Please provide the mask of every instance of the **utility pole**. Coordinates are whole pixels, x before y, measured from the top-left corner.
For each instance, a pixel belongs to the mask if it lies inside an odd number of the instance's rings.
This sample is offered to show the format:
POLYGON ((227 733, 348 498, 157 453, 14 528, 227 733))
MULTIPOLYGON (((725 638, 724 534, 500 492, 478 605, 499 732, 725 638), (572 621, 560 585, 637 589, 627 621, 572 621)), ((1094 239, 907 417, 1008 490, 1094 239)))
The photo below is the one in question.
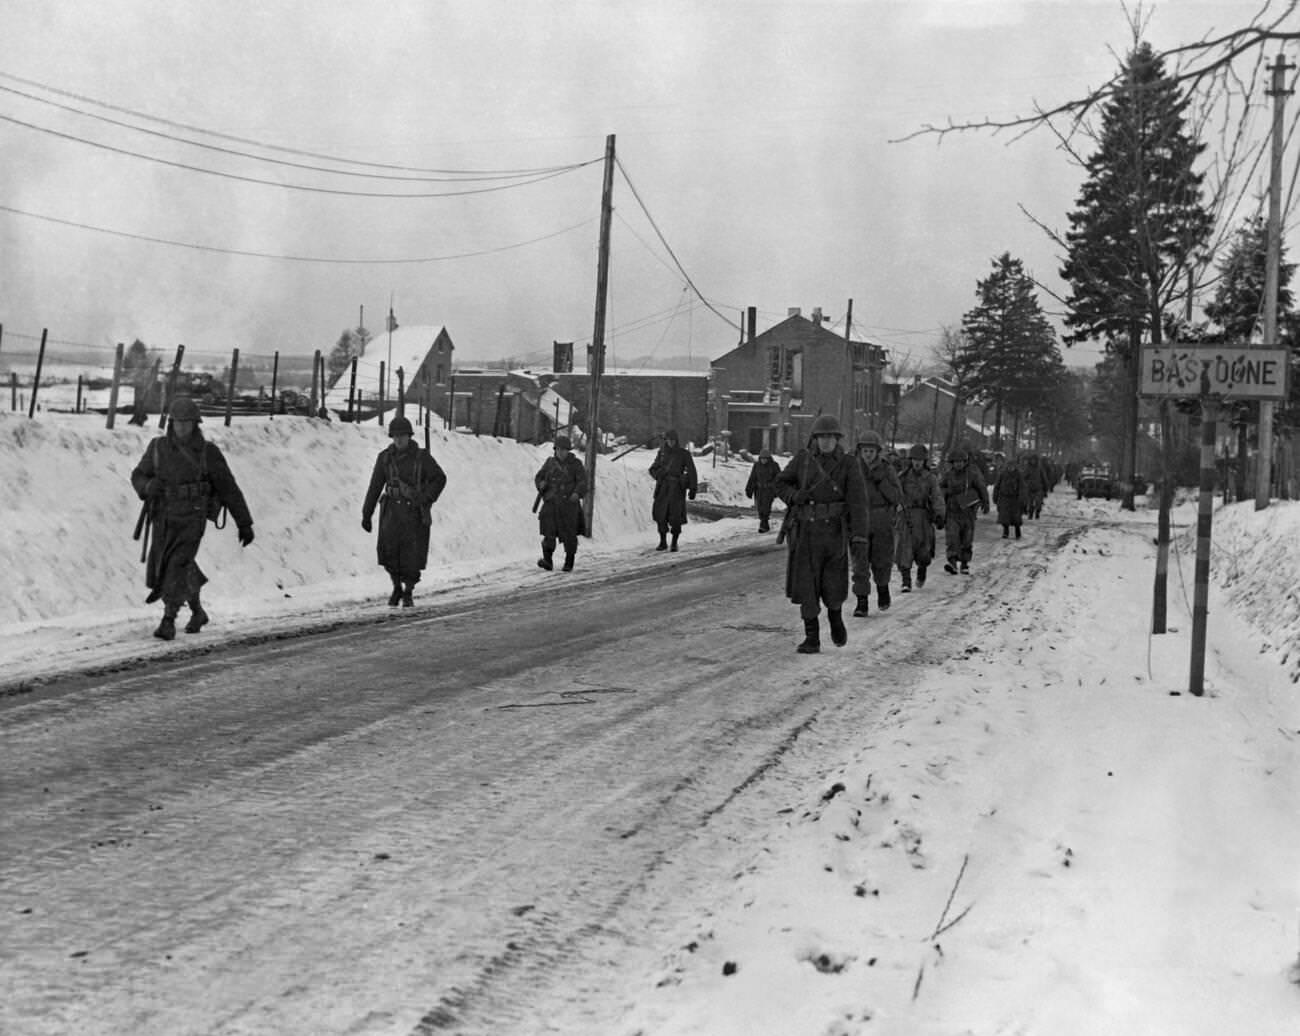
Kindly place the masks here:
MULTIPOLYGON (((1271 86, 1267 93, 1274 101, 1271 147, 1271 159, 1263 331, 1264 348, 1275 348, 1277 344, 1277 316, 1281 241, 1280 210, 1283 146, 1283 113, 1286 96, 1291 93, 1284 84, 1286 70, 1296 67, 1286 62, 1281 52, 1270 69, 1272 73, 1271 86)), ((1255 509, 1259 511, 1268 507, 1271 488, 1274 404, 1270 401, 1259 401, 1258 459, 1255 509)))
POLYGON ((853 308, 853 299, 848 299, 845 332, 845 342, 847 362, 847 385, 848 399, 846 429, 847 443, 856 444, 855 431, 856 405, 856 385, 855 368, 851 335, 853 308))
POLYGON ((613 178, 615 159, 615 135, 609 134, 606 141, 601 210, 594 328, 589 357, 590 394, 587 434, 586 467, 588 483, 585 505, 586 532, 588 537, 594 536, 594 503, 599 411, 600 380, 603 374, 605 345, 604 341, 609 268, 613 178))

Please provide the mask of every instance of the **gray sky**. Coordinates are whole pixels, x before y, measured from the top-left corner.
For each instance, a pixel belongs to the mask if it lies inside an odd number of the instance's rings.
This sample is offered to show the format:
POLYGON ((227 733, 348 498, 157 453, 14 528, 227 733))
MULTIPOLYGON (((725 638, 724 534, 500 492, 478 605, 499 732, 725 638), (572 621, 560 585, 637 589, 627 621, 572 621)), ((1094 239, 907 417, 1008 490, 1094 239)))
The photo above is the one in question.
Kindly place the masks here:
MULTIPOLYGON (((1061 292, 1059 251, 1017 206, 1062 230, 1083 176, 1044 132, 1020 140, 983 133, 891 143, 927 122, 1008 117, 1079 96, 1111 75, 1131 38, 1119 0, 908 0, 604 0, 525 3, 497 0, 223 0, 222 4, 149 0, 0 0, 6 55, 0 70, 0 206, 0 232, 0 318, 9 345, 48 326, 52 339, 105 345, 139 336, 152 346, 251 354, 328 350, 364 307, 367 327, 381 332, 390 297, 400 324, 445 324, 462 358, 518 354, 592 336, 602 152, 612 133, 623 172, 615 176, 608 338, 613 363, 648 354, 716 357, 736 344, 738 331, 698 302, 658 239, 656 226, 701 294, 737 326, 744 306, 758 307, 760 331, 796 305, 841 321, 852 298, 855 334, 923 359, 942 325, 958 325, 993 257, 1008 250, 1045 284, 1061 292), (384 168, 509 171, 553 169, 591 163, 545 180, 392 180, 437 175, 384 168), (305 262, 225 252, 343 260, 438 258, 420 263, 305 262), (423 194, 506 186, 489 192, 425 198, 363 197, 351 192, 423 194), (102 233, 90 227, 200 247, 183 247, 102 233)), ((1257 3, 1155 3, 1147 39, 1160 48, 1241 26, 1257 3)), ((1066 363, 1095 362, 1096 351, 1070 349, 1066 363)))

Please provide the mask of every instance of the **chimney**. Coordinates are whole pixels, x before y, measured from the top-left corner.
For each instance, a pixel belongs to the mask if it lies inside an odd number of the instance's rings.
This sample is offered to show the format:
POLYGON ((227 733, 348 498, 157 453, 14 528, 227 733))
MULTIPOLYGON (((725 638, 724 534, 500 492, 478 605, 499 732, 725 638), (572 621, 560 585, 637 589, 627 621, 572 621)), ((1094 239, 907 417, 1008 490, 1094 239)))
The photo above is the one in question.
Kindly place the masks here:
POLYGON ((746 320, 747 318, 747 341, 752 342, 756 336, 756 307, 751 306, 747 308, 746 320))
POLYGON ((822 307, 814 307, 811 314, 811 320, 815 326, 820 327, 823 320, 822 307))
POLYGON ((789 307, 787 311, 787 318, 793 317, 797 317, 801 315, 801 309, 798 307, 789 307))

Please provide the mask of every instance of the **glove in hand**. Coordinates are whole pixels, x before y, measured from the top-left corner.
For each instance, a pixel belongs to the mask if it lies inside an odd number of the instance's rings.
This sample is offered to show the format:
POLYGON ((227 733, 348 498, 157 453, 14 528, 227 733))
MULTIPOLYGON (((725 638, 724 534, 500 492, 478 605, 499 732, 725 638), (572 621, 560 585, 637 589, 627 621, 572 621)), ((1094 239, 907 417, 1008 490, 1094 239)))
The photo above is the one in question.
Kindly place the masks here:
POLYGON ((372 531, 373 526, 371 517, 362 517, 361 525, 364 531, 368 533, 372 531))
POLYGON ((254 541, 254 533, 252 527, 248 526, 238 530, 238 539, 241 546, 246 547, 254 541))

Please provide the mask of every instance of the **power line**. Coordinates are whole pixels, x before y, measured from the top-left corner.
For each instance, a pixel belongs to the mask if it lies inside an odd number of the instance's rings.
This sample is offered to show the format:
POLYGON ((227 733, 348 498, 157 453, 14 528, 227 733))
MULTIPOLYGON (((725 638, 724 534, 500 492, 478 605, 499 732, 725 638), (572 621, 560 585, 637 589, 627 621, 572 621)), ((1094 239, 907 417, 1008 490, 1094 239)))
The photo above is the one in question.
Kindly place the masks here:
POLYGON ((578 170, 602 160, 594 159, 555 169, 515 183, 453 191, 412 193, 370 192, 296 184, 219 171, 131 151, 34 124, 0 113, 0 119, 32 130, 130 157, 138 158, 171 167, 244 182, 310 192, 360 197, 413 199, 443 197, 488 193, 527 186, 578 170))
POLYGON ((365 265, 390 265, 434 263, 475 257, 509 251, 563 235, 586 226, 595 221, 595 216, 576 224, 532 239, 503 246, 441 256, 396 258, 351 258, 300 256, 233 249, 172 240, 106 228, 26 211, 0 204, 0 211, 7 212, 74 228, 156 244, 188 248, 205 252, 284 261, 330 264, 365 265))
POLYGON ((507 175, 528 175, 549 171, 545 169, 499 170, 454 170, 409 166, 340 158, 315 152, 285 147, 236 136, 159 117, 102 101, 1 71, 0 77, 61 96, 174 128, 283 153, 364 167, 410 172, 471 176, 496 174, 507 175))

